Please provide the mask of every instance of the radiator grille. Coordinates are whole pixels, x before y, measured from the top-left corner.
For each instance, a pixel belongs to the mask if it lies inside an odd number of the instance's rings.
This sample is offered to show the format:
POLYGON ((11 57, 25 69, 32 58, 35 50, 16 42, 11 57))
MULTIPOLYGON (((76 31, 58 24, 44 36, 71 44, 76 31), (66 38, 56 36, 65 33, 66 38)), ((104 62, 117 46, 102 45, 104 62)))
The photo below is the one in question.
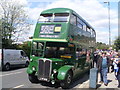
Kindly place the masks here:
POLYGON ((38 68, 38 79, 41 80, 45 81, 49 81, 51 73, 52 64, 51 60, 44 60, 40 59, 39 61, 38 68))

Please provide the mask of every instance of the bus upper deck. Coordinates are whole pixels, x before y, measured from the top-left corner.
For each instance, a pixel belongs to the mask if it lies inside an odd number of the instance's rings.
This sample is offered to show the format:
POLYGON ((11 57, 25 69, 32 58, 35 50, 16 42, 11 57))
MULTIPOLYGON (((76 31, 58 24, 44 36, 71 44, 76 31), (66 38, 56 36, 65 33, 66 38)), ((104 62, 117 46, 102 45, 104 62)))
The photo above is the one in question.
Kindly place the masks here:
POLYGON ((34 35, 33 40, 36 41, 43 41, 60 42, 64 42, 73 41, 71 40, 76 41, 83 42, 87 40, 88 41, 95 41, 96 34, 94 29, 81 17, 75 12, 73 10, 65 8, 53 8, 55 9, 50 9, 46 10, 41 13, 36 26, 34 35), (86 39, 83 41, 81 40, 86 39))

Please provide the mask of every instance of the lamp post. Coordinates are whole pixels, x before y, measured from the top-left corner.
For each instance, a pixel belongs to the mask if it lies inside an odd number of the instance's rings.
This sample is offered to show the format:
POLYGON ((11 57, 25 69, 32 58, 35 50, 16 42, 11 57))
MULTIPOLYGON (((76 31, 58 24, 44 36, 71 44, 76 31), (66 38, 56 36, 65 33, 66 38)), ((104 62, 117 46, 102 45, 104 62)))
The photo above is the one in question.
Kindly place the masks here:
POLYGON ((110 24, 110 2, 103 2, 108 4, 108 19, 109 31, 109 45, 111 45, 111 37, 110 24))

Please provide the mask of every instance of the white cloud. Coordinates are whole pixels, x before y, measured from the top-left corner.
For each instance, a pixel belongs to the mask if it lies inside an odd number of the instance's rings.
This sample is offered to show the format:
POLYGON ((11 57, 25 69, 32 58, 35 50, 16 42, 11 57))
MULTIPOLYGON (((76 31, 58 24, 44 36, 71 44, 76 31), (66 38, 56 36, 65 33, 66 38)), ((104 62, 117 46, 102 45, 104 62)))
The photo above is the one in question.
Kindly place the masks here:
POLYGON ((96 34, 97 32, 97 36, 96 40, 100 42, 107 43, 108 43, 108 36, 109 36, 107 31, 102 32, 104 31, 98 31, 97 29, 96 34))
MULTIPOLYGON (((108 9, 109 8, 105 7, 96 0, 73 0, 75 1, 71 0, 57 0, 52 3, 46 6, 47 7, 42 7, 42 8, 39 6, 33 8, 29 8, 28 6, 29 15, 31 19, 36 21, 38 19, 40 12, 44 10, 44 9, 57 8, 69 8, 74 10, 75 11, 82 17, 87 21, 88 21, 89 25, 90 23, 92 27, 93 25, 93 29, 94 27, 97 33, 97 41, 102 41, 100 42, 108 43, 108 9), (104 36, 106 37, 103 37, 104 36)), ((111 20, 111 33, 113 33, 113 32, 112 28, 114 27, 116 31, 117 31, 118 21, 117 17, 118 18, 117 14, 118 16, 117 10, 112 10, 111 8, 110 12, 111 20)), ((113 40, 114 36, 115 38, 115 34, 117 37, 117 33, 118 32, 114 32, 114 35, 111 35, 113 40)))
POLYGON ((27 0, 9 0, 16 3, 17 4, 23 5, 27 5, 28 4, 27 0))

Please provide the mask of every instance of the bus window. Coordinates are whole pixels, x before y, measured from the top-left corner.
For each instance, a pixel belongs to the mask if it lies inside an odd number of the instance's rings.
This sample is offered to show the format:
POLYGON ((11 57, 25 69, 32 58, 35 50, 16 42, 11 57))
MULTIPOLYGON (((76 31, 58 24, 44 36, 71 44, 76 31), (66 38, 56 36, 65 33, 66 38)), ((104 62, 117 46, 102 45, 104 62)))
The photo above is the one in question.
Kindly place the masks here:
POLYGON ((52 18, 53 14, 41 14, 38 20, 38 22, 44 23, 45 22, 51 22, 53 20, 53 16, 52 18))
POLYGON ((83 21, 83 30, 86 31, 86 27, 87 27, 85 23, 83 21))
POLYGON ((80 20, 77 16, 77 26, 82 29, 83 29, 82 20, 80 20))
POLYGON ((44 43, 38 42, 33 42, 33 43, 32 47, 33 45, 32 50, 32 55, 38 56, 42 56, 44 43))
POLYGON ((69 55, 72 56, 73 52, 74 52, 74 48, 62 47, 55 47, 47 46, 46 49, 45 54, 45 58, 60 58, 61 56, 62 54, 62 56, 67 55, 65 56, 69 55))
POLYGON ((41 14, 38 20, 39 23, 50 22, 67 22, 68 21, 69 13, 55 13, 54 15, 52 14, 41 14))
POLYGON ((74 25, 76 25, 76 16, 72 14, 70 19, 70 23, 74 25))
POLYGON ((93 37, 95 37, 95 32, 93 30, 93 37))
POLYGON ((33 42, 33 49, 37 49, 37 42, 33 42))
POLYGON ((90 30, 91 36, 92 38, 92 27, 90 30))
POLYGON ((89 32, 90 34, 90 29, 87 25, 87 32, 89 32))
POLYGON ((54 14, 55 16, 53 21, 56 22, 67 22, 68 20, 69 13, 56 13, 54 14))
POLYGON ((91 31, 90 27, 87 26, 87 29, 88 37, 91 37, 91 31))
POLYGON ((96 37, 95 31, 92 29, 91 37, 96 37))

